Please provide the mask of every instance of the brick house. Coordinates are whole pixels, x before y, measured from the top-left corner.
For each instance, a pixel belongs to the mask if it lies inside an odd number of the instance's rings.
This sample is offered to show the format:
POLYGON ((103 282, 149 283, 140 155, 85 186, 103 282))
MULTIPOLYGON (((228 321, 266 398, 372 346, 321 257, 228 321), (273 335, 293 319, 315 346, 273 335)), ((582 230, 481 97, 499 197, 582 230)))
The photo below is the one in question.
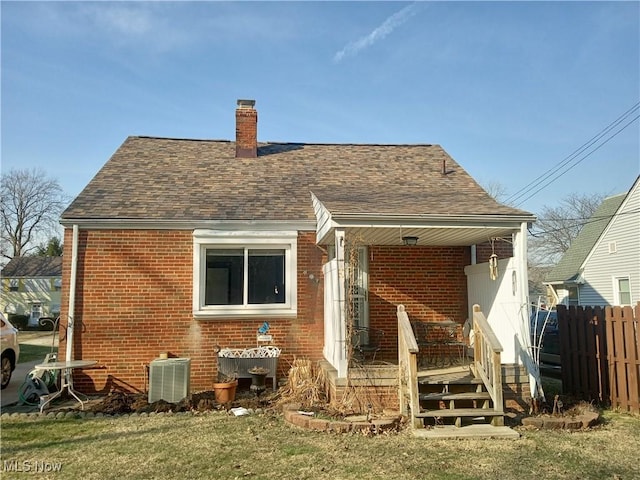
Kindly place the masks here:
MULTIPOLYGON (((137 391, 146 389, 146 366, 162 352, 191 359, 191 391, 210 389, 216 374, 216 347, 242 348, 255 346, 257 328, 268 320, 275 344, 282 349, 278 376, 284 376, 295 357, 320 361, 338 383, 347 376, 350 366, 345 350, 347 325, 344 302, 351 304, 352 323, 385 333, 376 351, 376 361, 398 364, 397 306, 403 303, 411 320, 433 322, 449 320, 462 326, 471 314, 472 304, 480 302, 504 347, 503 363, 518 365, 527 345, 520 332, 529 330, 521 306, 526 304, 526 225, 536 219, 531 214, 497 203, 439 145, 382 145, 267 143, 257 142, 257 115, 253 101, 239 101, 236 111, 236 141, 129 137, 61 216, 67 245, 75 245, 74 254, 64 256, 62 317, 75 319, 73 358, 95 359, 101 367, 78 374, 75 385, 83 390, 104 392, 116 386, 137 391), (499 281, 490 281, 486 263, 491 253, 501 253, 499 281), (350 287, 344 288, 345 271, 353 272, 350 287), (517 318, 504 318, 505 306, 517 318)), ((389 403, 398 401, 390 392, 389 403)))

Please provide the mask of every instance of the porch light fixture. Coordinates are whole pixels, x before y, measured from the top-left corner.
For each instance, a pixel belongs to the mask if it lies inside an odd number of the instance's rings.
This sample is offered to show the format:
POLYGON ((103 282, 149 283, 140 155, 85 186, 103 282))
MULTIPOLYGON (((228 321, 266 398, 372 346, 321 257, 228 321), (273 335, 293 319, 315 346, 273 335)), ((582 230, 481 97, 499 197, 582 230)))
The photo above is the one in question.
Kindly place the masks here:
POLYGON ((405 246, 413 246, 417 245, 418 239, 418 237, 412 236, 403 236, 402 239, 405 246))

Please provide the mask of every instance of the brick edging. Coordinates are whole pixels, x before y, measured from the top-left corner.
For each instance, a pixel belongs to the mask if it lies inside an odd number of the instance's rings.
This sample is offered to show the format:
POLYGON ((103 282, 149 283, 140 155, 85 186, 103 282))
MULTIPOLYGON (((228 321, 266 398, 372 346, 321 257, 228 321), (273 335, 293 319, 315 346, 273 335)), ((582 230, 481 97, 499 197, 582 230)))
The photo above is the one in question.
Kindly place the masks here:
POLYGON ((283 408, 283 414, 285 422, 298 427, 316 431, 332 433, 340 433, 359 432, 377 434, 388 431, 396 430, 400 424, 401 416, 378 419, 374 419, 370 421, 351 422, 340 420, 318 418, 300 413, 299 406, 295 405, 285 405, 283 408))
POLYGON ((600 421, 600 415, 596 412, 590 412, 570 417, 556 417, 552 416, 528 417, 522 419, 522 426, 539 429, 548 429, 559 430, 563 429, 568 430, 576 430, 587 429, 596 426, 600 421))

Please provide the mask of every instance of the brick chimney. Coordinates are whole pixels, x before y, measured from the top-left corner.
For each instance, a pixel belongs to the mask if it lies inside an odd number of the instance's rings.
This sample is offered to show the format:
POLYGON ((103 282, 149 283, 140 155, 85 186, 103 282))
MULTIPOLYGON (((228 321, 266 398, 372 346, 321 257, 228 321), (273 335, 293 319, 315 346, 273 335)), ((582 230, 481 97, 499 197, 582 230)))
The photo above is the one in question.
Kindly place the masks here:
POLYGON ((244 100, 240 99, 237 101, 236 118, 236 158, 257 158, 257 112, 254 108, 255 100, 244 100))

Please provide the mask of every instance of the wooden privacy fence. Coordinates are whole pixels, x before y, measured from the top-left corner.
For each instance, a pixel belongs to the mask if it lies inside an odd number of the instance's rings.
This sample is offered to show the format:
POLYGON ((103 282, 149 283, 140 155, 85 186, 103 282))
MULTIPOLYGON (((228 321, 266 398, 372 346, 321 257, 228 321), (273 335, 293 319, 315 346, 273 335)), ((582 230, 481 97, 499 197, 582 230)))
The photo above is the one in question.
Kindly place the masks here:
POLYGON ((640 302, 634 307, 572 307, 558 306, 558 318, 563 388, 563 392, 587 400, 594 400, 621 409, 640 413, 640 331, 640 302))

